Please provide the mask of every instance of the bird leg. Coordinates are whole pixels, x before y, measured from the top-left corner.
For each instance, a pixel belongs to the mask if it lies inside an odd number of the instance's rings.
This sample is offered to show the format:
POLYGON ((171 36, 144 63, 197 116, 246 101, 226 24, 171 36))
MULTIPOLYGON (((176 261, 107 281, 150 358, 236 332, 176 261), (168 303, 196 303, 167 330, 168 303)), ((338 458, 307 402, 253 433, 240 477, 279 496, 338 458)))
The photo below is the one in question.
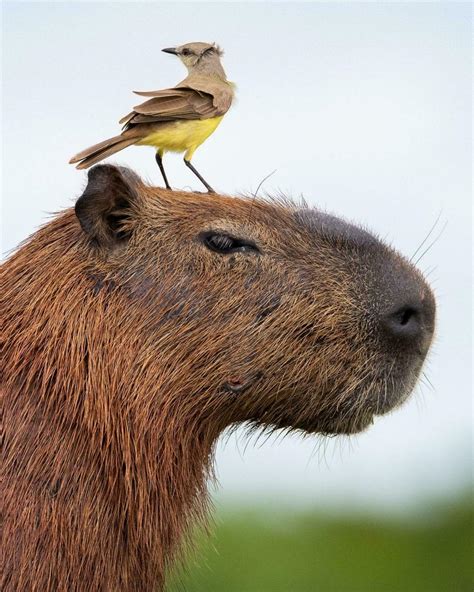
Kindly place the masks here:
POLYGON ((215 191, 205 180, 195 168, 191 163, 191 161, 185 159, 184 157, 184 162, 188 168, 192 169, 191 170, 198 178, 204 185, 207 189, 209 193, 215 193, 215 191))
POLYGON ((165 185, 167 189, 171 189, 171 187, 169 184, 163 165, 162 160, 162 156, 158 153, 160 152, 156 152, 155 158, 158 165, 160 169, 165 185))

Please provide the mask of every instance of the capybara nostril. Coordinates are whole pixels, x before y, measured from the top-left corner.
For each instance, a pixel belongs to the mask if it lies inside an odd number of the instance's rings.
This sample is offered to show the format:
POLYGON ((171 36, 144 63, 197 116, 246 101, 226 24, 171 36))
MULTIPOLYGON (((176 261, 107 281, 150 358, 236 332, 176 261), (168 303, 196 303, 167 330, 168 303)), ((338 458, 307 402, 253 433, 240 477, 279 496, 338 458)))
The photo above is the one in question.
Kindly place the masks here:
POLYGON ((394 337, 408 339, 417 339, 423 330, 420 318, 421 314, 419 306, 407 305, 403 305, 403 306, 394 311, 387 314, 382 318, 382 324, 385 330, 394 337))
POLYGON ((433 330, 433 324, 434 314, 433 305, 430 298, 425 298, 415 302, 411 301, 404 304, 395 306, 388 312, 383 313, 381 317, 381 325, 385 336, 399 347, 407 350, 414 349, 423 354, 431 341, 433 330))

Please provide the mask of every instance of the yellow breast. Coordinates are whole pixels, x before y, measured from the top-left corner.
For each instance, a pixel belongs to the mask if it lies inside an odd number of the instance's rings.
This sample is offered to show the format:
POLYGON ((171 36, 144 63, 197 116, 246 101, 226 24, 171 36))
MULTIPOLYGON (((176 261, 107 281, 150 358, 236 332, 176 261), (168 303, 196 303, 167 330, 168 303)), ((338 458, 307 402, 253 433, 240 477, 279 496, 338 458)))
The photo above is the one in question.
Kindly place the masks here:
POLYGON ((147 145, 155 147, 162 154, 167 151, 176 152, 186 152, 185 157, 189 161, 196 148, 206 140, 215 130, 224 116, 214 117, 214 118, 199 120, 183 120, 162 124, 154 131, 138 143, 140 145, 147 145))

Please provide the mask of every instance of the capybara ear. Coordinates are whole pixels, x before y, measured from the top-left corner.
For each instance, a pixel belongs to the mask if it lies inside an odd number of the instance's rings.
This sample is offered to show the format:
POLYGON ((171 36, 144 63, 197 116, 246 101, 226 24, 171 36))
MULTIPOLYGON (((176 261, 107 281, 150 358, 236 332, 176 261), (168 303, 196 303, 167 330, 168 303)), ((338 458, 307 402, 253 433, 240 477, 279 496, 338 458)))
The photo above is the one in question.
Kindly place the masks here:
POLYGON ((133 172, 125 168, 108 165, 97 165, 88 172, 88 183, 83 194, 77 201, 75 207, 75 212, 82 228, 97 245, 108 247, 112 247, 127 240, 131 233, 131 220, 133 204, 136 200, 136 188, 140 180, 133 172))

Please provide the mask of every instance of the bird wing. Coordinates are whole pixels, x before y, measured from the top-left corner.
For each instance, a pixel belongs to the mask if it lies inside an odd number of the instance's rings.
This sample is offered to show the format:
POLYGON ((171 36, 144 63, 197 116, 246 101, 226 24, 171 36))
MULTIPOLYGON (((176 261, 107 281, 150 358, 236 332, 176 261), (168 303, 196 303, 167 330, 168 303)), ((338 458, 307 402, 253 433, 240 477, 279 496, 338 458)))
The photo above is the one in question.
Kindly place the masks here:
POLYGON ((132 112, 120 120, 120 123, 127 125, 139 123, 164 122, 169 121, 182 120, 205 119, 214 117, 219 114, 213 103, 213 96, 206 93, 187 88, 178 88, 174 89, 167 89, 163 91, 151 91, 146 96, 151 96, 153 97, 141 104, 134 107, 132 112))
POLYGON ((149 123, 181 120, 204 119, 212 118, 225 114, 230 107, 233 95, 233 89, 229 82, 211 80, 207 77, 194 77, 191 81, 190 76, 174 88, 154 91, 133 91, 137 94, 152 98, 133 108, 133 111, 121 119, 120 123, 128 126, 140 123, 149 123))
POLYGON ((213 77, 196 74, 191 74, 175 88, 185 88, 194 90, 199 93, 204 93, 212 96, 213 105, 216 110, 216 115, 224 115, 231 106, 234 95, 234 90, 235 86, 232 82, 213 77))

